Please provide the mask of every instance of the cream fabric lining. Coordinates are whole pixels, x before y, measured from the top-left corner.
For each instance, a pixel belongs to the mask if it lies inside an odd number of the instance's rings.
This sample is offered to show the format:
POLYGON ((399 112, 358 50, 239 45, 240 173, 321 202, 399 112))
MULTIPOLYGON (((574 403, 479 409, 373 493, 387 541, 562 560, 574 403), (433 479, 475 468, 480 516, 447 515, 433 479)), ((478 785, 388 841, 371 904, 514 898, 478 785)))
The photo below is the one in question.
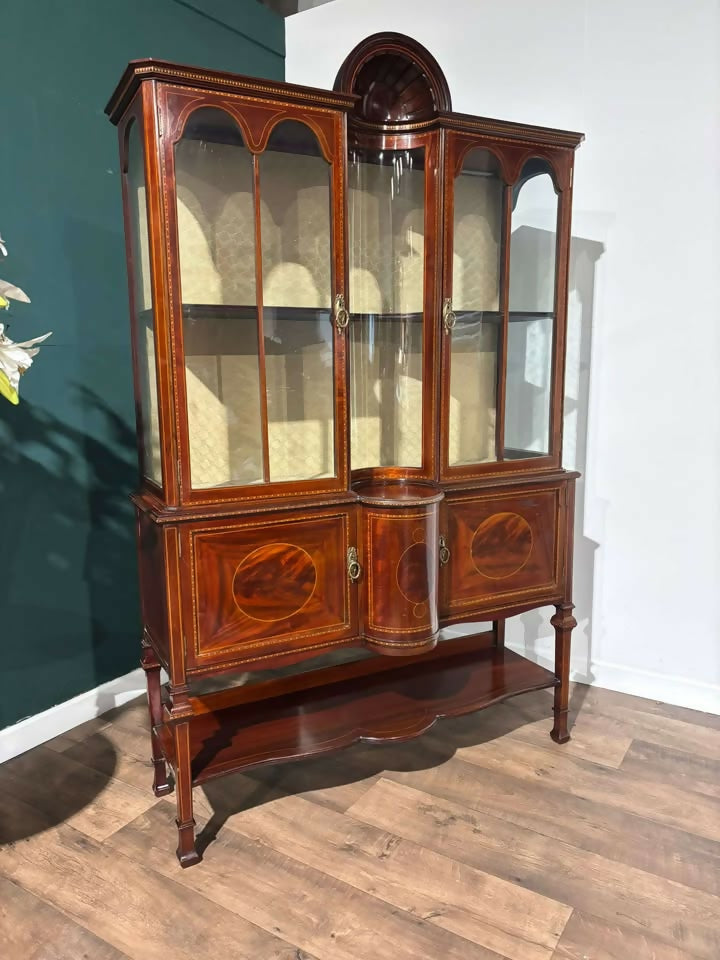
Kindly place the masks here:
MULTIPOLYGON (((236 146, 184 140, 178 144, 176 155, 178 226, 183 303, 250 306, 256 303, 253 180, 251 155, 236 146)), ((330 308, 329 176, 327 162, 317 157, 263 153, 260 160, 264 306, 330 308)), ((192 485, 196 488, 263 482, 262 443, 257 335, 250 320, 238 321, 236 352, 224 356, 197 354, 185 357, 192 485)), ((270 480, 277 481, 333 476, 335 472, 332 365, 332 347, 327 343, 303 345, 301 331, 298 346, 284 340, 275 354, 270 348, 280 339, 266 323, 266 375, 270 480)))
MULTIPOLYGON (((348 201, 350 265, 349 274, 349 302, 351 313, 375 315, 416 313, 422 316, 424 299, 424 171, 405 169, 399 174, 394 166, 365 163, 351 166, 348 201)), ((351 465, 353 469, 383 465, 420 466, 422 462, 422 325, 416 321, 355 319, 351 328, 351 465)))
MULTIPOLYGON (((465 330, 458 324, 453 334, 450 385, 449 424, 449 465, 457 465, 496 460, 496 404, 497 358, 499 325, 485 320, 465 330)), ((453 306, 455 310, 498 311, 500 276, 499 262, 502 220, 502 185, 496 178, 461 175, 455 181, 454 257, 453 262, 453 306)))
MULTIPOLYGON (((182 140, 176 151, 178 225, 183 303, 250 306, 256 302, 252 166, 250 154, 237 146, 182 140)), ((332 302, 328 167, 321 158, 268 152, 260 157, 264 306, 328 309, 332 302)), ((381 464, 420 466, 422 457, 422 327, 386 319, 372 326, 354 321, 352 329, 352 465, 354 469, 381 464)), ((263 482, 257 336, 250 319, 238 334, 237 353, 188 355, 186 365, 192 484, 196 488, 263 482)), ((416 180, 405 201, 390 200, 393 167, 365 164, 362 184, 350 185, 350 310, 360 314, 422 313, 424 265, 423 171, 404 171, 416 180)), ((307 479, 335 475, 331 345, 327 343, 291 343, 286 335, 278 353, 265 350, 271 480, 307 479)), ((453 264, 454 308, 462 310, 498 310, 501 207, 491 193, 495 181, 461 175, 456 182, 455 254, 453 264)), ((477 462, 495 457, 495 394, 497 330, 486 324, 476 337, 455 337, 451 373, 449 439, 451 463, 477 462)))
MULTIPOLYGON (((422 454, 422 339, 417 330, 399 321, 353 322, 351 388, 353 407, 351 433, 353 469, 382 465, 420 466, 422 454)), ((393 198, 393 167, 363 164, 350 185, 350 308, 355 314, 423 313, 424 213, 419 205, 403 211, 402 198, 393 198)), ((486 321, 471 333, 453 334, 449 413, 449 460, 450 464, 476 463, 495 459, 496 386, 498 325, 486 321)), ((453 273, 453 305, 456 310, 493 311, 499 310, 499 257, 502 216, 502 186, 492 178, 461 176, 456 180, 453 273)), ((401 176, 417 178, 417 185, 403 194, 422 198, 423 172, 405 170, 401 176)))

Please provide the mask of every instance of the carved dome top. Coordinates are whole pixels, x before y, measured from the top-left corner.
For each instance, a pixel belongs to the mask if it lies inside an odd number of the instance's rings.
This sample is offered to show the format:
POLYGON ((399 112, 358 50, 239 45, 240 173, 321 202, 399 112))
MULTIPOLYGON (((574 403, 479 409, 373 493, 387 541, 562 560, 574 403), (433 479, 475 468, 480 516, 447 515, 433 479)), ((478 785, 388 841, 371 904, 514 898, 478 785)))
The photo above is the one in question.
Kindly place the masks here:
POLYGON ((370 123, 382 125, 410 124, 430 120, 440 112, 451 111, 451 98, 445 77, 436 60, 423 46, 410 38, 398 33, 379 33, 364 39, 348 56, 339 70, 334 87, 335 91, 354 94, 360 97, 354 112, 358 118, 370 123))

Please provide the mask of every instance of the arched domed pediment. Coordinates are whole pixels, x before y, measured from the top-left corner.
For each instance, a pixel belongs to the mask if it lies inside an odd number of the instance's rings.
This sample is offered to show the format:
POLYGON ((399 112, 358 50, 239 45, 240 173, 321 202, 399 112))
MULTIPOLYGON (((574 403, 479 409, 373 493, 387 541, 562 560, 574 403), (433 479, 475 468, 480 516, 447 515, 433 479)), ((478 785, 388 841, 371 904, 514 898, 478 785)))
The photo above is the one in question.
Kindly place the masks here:
POLYGON ((360 43, 347 57, 337 75, 334 88, 337 92, 351 93, 360 97, 355 110, 356 115, 366 122, 383 125, 416 123, 430 120, 440 112, 451 110, 451 100, 448 87, 443 73, 433 56, 417 42, 406 36, 394 33, 374 34, 360 43))

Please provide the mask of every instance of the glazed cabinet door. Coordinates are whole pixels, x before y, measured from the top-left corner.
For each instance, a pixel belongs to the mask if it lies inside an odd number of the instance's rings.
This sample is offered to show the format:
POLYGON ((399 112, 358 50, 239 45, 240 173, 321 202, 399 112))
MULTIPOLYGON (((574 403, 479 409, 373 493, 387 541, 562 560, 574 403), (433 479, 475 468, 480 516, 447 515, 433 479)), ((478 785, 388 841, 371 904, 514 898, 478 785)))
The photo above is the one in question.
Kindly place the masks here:
POLYGON ((183 616, 187 663, 190 673, 242 663, 259 666, 271 655, 308 654, 339 644, 357 635, 357 585, 348 573, 348 551, 356 544, 354 507, 253 518, 241 521, 207 523, 183 532, 183 556, 188 558, 184 571, 189 601, 183 616))
POLYGON ((447 133, 445 173, 446 223, 443 280, 441 477, 447 481, 468 479, 494 473, 540 469, 559 465, 561 397, 554 397, 555 384, 561 382, 563 341, 557 334, 559 204, 553 163, 529 147, 502 145, 451 131, 447 133))
POLYGON ((276 497, 344 489, 347 485, 345 373, 344 248, 342 224, 344 197, 343 115, 332 110, 168 87, 160 90, 159 101, 164 125, 162 154, 169 246, 170 305, 173 335, 181 501, 201 502, 276 497))

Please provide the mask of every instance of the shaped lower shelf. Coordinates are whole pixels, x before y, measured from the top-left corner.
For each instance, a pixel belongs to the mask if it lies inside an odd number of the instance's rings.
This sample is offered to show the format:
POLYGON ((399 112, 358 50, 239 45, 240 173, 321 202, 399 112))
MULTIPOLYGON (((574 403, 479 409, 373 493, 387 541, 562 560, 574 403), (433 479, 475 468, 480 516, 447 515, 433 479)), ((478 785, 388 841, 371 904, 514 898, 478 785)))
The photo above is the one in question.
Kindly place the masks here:
MULTIPOLYGON (((198 784, 221 775, 260 764, 308 757, 347 746, 359 740, 382 741, 410 739, 423 733, 439 719, 472 712, 520 693, 557 685, 554 674, 507 649, 494 647, 490 633, 444 641, 432 651, 406 660, 389 661, 381 656, 227 691, 193 702, 197 714, 189 721, 193 784, 198 784)), ((170 727, 162 724, 157 730, 168 762, 175 768, 174 743, 170 727)))

